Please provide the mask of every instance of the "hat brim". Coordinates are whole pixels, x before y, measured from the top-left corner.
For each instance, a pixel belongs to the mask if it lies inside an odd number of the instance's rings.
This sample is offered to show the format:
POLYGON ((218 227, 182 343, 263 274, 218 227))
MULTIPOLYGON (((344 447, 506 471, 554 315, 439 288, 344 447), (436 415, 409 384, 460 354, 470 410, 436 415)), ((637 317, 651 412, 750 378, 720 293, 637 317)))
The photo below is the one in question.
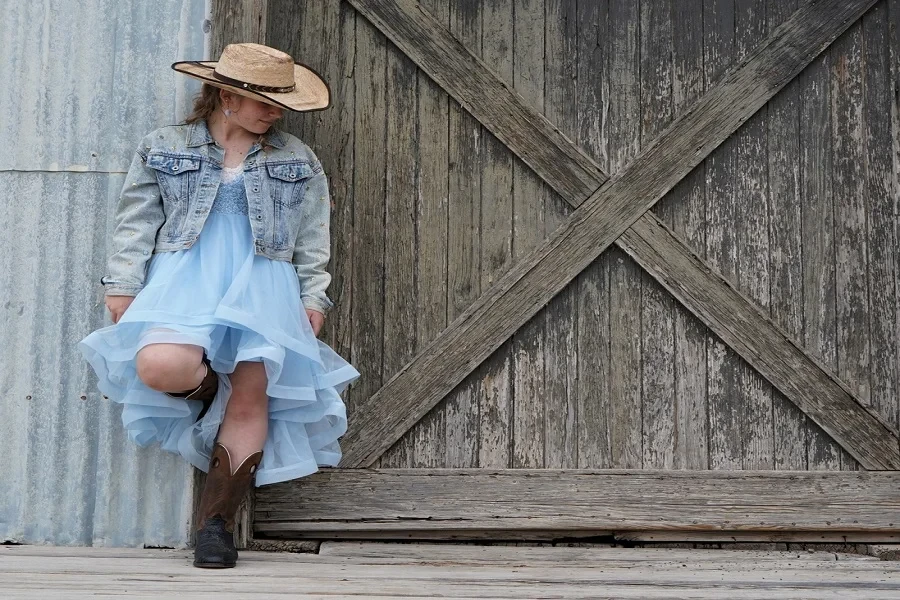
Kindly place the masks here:
POLYGON ((306 112, 327 109, 330 105, 331 94, 328 86, 324 79, 310 67, 295 62, 294 73, 295 89, 290 92, 256 92, 221 82, 212 75, 217 63, 216 61, 182 61, 171 64, 174 70, 214 86, 269 104, 297 112, 306 112))

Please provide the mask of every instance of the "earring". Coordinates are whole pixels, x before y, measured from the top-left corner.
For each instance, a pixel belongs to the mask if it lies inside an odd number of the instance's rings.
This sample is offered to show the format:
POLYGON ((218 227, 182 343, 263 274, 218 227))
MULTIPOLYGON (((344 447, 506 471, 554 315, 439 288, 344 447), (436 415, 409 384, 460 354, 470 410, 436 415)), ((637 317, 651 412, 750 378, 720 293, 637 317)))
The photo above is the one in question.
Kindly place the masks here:
POLYGON ((232 112, 229 108, 225 108, 223 112, 224 112, 225 116, 227 117, 231 116, 232 112))

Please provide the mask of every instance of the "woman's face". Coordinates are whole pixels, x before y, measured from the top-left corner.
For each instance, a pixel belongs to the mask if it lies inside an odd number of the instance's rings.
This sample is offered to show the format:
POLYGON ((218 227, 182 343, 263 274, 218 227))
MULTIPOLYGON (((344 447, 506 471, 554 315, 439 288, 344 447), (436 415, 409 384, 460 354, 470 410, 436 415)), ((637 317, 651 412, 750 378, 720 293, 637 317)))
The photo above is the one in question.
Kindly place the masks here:
POLYGON ((266 133, 271 126, 283 116, 283 110, 278 107, 236 94, 227 93, 222 95, 223 108, 229 108, 233 113, 227 118, 247 131, 260 135, 266 133))

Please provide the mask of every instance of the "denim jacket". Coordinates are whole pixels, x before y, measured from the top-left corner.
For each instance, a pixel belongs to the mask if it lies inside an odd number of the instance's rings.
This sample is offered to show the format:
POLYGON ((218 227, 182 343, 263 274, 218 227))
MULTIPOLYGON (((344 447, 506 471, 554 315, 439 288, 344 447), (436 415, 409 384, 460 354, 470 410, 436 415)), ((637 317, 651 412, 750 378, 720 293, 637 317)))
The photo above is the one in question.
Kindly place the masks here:
MULTIPOLYGON (((204 120, 193 124, 163 127, 149 134, 142 140, 129 169, 118 205, 112 242, 115 253, 109 258, 107 275, 102 278, 106 295, 136 295, 144 286, 148 262, 152 253, 188 249, 195 243, 209 214, 221 180, 225 151, 212 139, 204 120)), ((296 137, 273 128, 265 136, 262 144, 256 143, 249 150, 244 162, 244 178, 250 222, 256 254, 272 259, 291 262, 298 276, 303 307, 323 312, 333 306, 325 291, 332 279, 325 269, 330 257, 329 225, 331 204, 326 175, 314 153, 296 137)))

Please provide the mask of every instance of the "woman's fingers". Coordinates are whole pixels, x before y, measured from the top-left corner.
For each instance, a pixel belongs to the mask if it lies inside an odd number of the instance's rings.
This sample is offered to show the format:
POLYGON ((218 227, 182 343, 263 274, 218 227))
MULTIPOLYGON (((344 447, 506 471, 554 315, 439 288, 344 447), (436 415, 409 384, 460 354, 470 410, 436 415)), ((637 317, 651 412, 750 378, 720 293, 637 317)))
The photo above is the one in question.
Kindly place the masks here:
POLYGON ((315 336, 319 336, 318 335, 324 323, 324 316, 321 312, 314 310, 310 309, 306 309, 306 313, 315 336))

